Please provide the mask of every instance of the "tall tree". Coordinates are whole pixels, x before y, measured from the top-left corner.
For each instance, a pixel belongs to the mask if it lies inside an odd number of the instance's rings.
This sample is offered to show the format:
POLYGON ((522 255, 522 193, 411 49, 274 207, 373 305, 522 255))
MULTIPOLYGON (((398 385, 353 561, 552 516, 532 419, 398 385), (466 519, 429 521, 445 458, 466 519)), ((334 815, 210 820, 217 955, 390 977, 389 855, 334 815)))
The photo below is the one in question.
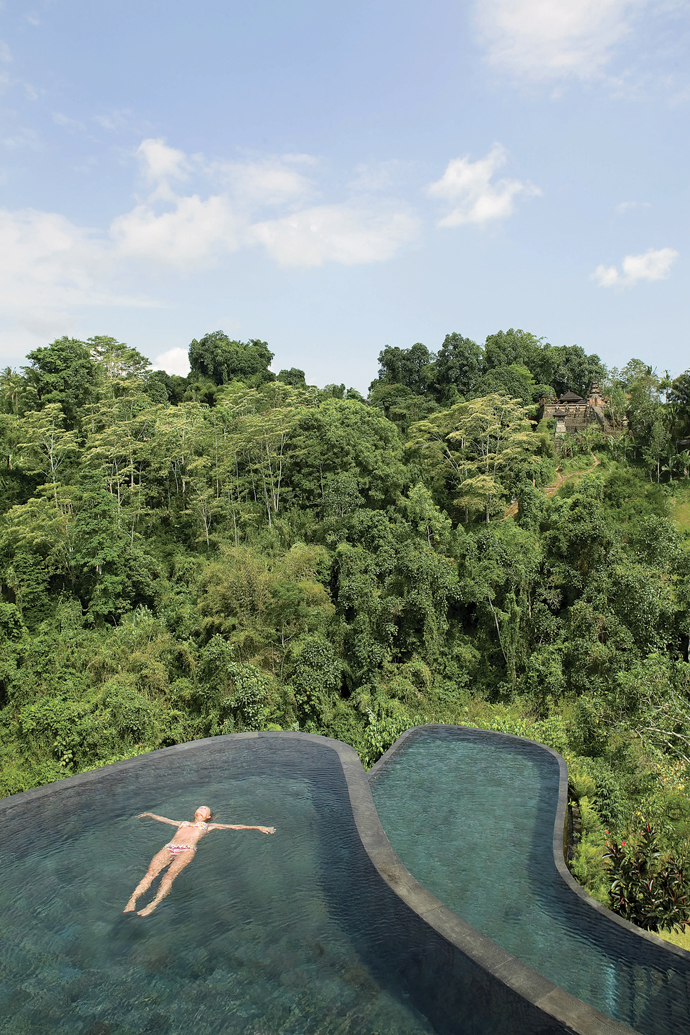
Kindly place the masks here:
POLYGON ((378 355, 379 366, 378 378, 370 387, 370 391, 382 384, 398 384, 410 389, 414 394, 423 395, 429 390, 434 378, 434 365, 436 357, 421 343, 417 343, 407 349, 387 346, 378 355))
POLYGON ((81 408, 96 398, 98 383, 96 362, 87 343, 73 338, 61 337, 46 347, 37 348, 28 354, 30 365, 22 368, 29 383, 36 391, 40 406, 57 403, 61 406, 68 426, 73 429, 77 424, 81 408))
POLYGON ((531 370, 537 356, 543 347, 543 339, 537 338, 534 334, 518 329, 511 328, 507 331, 500 331, 487 336, 484 347, 484 365, 486 370, 518 364, 527 367, 531 370))
POLYGON ((507 494, 504 483, 511 475, 511 468, 522 469, 540 461, 535 454, 540 445, 538 436, 533 435, 525 410, 518 401, 500 394, 493 394, 452 407, 412 426, 407 449, 421 461, 420 468, 446 500, 465 510, 466 519, 471 511, 482 511, 487 522, 499 499, 507 494))
POLYGON ((87 340, 92 356, 96 363, 101 392, 110 398, 142 388, 147 374, 151 366, 150 360, 135 349, 108 336, 96 336, 87 340))
POLYGON ((479 345, 470 339, 455 332, 446 335, 437 357, 435 372, 435 382, 442 404, 452 404, 457 401, 457 396, 466 397, 474 391, 482 371, 482 351, 479 345))
POLYGON ((487 371, 477 382, 472 394, 477 397, 498 393, 504 394, 521 401, 522 405, 528 406, 533 402, 538 401, 541 386, 537 386, 529 369, 516 363, 506 366, 495 367, 487 371))
POLYGON ((402 446, 395 428, 379 411, 355 401, 330 399, 325 401, 317 408, 306 409, 301 412, 293 433, 288 466, 288 477, 295 498, 304 506, 325 506, 327 491, 342 474, 350 474, 355 478, 357 490, 373 508, 395 500, 405 480, 405 473, 402 461, 402 446))
POLYGON ((40 475, 51 488, 56 509, 59 509, 58 494, 59 472, 65 461, 77 454, 78 448, 77 436, 75 432, 65 430, 65 419, 59 403, 49 403, 40 411, 31 411, 18 421, 21 438, 17 448, 20 458, 20 464, 27 473, 40 475))
POLYGON ((204 335, 200 340, 194 339, 189 346, 189 358, 192 376, 207 378, 217 385, 222 385, 234 381, 241 381, 255 386, 275 379, 275 375, 268 369, 274 357, 266 342, 255 339, 244 342, 232 340, 221 330, 204 335))

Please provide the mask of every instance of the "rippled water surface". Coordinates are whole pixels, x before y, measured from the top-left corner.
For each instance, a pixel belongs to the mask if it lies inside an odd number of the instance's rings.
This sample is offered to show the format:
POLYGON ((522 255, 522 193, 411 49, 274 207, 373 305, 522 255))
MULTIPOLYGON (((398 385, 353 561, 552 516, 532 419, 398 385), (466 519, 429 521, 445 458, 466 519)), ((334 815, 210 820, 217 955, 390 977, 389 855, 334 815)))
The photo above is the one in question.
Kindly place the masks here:
POLYGON ((397 854, 419 882, 466 921, 553 982, 603 1012, 651 1035, 679 1035, 690 1031, 690 1003, 687 964, 663 953, 663 960, 638 937, 604 921, 566 886, 553 864, 552 840, 560 777, 555 759, 539 748, 525 750, 508 739, 426 732, 409 738, 371 783, 380 820, 397 854))
POLYGON ((306 779, 295 763, 270 774, 259 772, 250 754, 233 759, 170 758, 169 762, 89 785, 5 816, 0 908, 4 923, 0 949, 0 1029, 13 1035, 129 1035, 133 1033, 174 1033, 178 1035, 313 1035, 426 1035, 432 1028, 367 962, 368 931, 376 933, 376 918, 359 910, 356 894, 338 895, 338 876, 346 873, 356 845, 349 809, 331 767, 306 779), (205 837, 192 863, 178 877, 168 897, 149 918, 121 914, 126 901, 156 851, 170 838, 173 828, 134 815, 147 809, 175 819, 191 818, 200 803, 214 808, 218 821, 274 825, 278 833, 218 831, 205 837))

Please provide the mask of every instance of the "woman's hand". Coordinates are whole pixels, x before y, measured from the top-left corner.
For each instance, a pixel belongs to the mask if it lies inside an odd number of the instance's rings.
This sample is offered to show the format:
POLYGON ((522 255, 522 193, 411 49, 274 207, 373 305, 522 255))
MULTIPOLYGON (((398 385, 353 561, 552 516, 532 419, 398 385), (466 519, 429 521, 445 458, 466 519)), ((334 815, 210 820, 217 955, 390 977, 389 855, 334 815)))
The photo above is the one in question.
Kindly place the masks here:
POLYGON ((275 828, 273 827, 265 827, 261 826, 257 828, 263 833, 266 834, 271 834, 275 833, 275 828))

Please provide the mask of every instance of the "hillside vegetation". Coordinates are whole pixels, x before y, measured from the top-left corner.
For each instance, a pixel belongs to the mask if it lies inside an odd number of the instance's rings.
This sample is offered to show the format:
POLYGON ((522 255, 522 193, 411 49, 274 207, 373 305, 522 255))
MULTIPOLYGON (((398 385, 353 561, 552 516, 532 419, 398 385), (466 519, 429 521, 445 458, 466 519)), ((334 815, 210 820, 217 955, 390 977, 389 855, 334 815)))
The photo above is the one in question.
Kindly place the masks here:
POLYGON ((307 386, 301 370, 269 371, 273 355, 264 341, 234 342, 219 331, 191 343, 188 379, 151 371, 145 357, 111 338, 60 339, 29 354, 26 367, 0 375, 2 474, 0 485, 0 792, 6 795, 138 753, 200 737, 261 728, 307 730, 348 741, 370 766, 405 728, 422 722, 471 723, 536 738, 566 755, 583 830, 573 871, 594 894, 609 903, 612 881, 625 884, 617 909, 645 927, 681 925, 688 915, 683 867, 690 851, 690 803, 685 790, 690 762, 690 548, 690 372, 670 384, 637 360, 611 371, 577 347, 555 347, 520 330, 491 334, 483 347, 452 333, 435 355, 419 343, 408 349, 385 348, 368 399, 343 385, 307 386), (585 392, 599 379, 618 423, 626 413, 629 430, 605 437, 595 428, 557 443, 550 422, 537 423, 537 403, 544 390, 585 392), (644 904, 616 853, 630 860, 633 849, 644 857, 641 874, 667 872, 663 906, 644 904))

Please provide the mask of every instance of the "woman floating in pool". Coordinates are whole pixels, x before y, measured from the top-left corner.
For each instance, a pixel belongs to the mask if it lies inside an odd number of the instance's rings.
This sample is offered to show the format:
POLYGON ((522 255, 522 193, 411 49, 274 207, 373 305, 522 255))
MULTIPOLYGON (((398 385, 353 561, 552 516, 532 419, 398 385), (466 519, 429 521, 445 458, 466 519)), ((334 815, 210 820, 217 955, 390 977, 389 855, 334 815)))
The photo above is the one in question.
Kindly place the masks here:
POLYGON ((195 812, 194 822, 173 820, 148 812, 140 814, 137 818, 149 817, 178 828, 178 834, 153 857, 145 876, 137 886, 126 906, 124 912, 134 911, 137 899, 149 888, 154 880, 163 869, 169 865, 168 871, 162 880, 157 894, 148 906, 138 912, 138 916, 146 916, 152 913, 163 898, 167 896, 177 875, 192 861, 199 841, 210 831, 223 829, 236 830, 258 830, 265 834, 274 834, 275 827, 221 824, 207 822, 211 817, 211 810, 206 806, 200 806, 195 812))

